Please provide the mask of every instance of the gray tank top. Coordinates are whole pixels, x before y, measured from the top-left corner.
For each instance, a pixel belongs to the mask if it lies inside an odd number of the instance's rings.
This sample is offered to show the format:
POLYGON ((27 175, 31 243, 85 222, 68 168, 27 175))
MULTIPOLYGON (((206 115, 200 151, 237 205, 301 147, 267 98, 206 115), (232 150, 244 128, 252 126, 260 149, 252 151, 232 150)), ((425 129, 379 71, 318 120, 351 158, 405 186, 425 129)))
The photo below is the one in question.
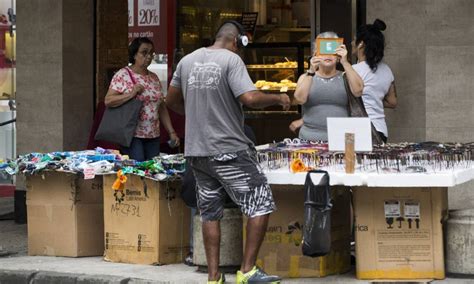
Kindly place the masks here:
POLYGON ((348 117, 347 108, 347 95, 343 79, 342 72, 338 72, 338 74, 330 78, 323 78, 316 75, 313 78, 307 101, 302 107, 303 115, 303 125, 299 133, 299 138, 309 140, 321 140, 326 141, 328 140, 327 129, 327 117, 348 117))

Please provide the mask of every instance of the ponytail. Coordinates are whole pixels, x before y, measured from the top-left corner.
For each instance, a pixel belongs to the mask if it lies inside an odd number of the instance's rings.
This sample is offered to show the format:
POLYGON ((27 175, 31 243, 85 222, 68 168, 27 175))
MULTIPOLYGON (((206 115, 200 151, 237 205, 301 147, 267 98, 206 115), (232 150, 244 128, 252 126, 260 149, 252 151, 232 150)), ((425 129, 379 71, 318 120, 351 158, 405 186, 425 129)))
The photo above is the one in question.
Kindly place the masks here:
POLYGON ((368 24, 360 26, 357 30, 356 35, 356 42, 357 46, 360 42, 364 42, 365 46, 364 51, 366 57, 366 61, 369 66, 373 72, 375 72, 379 63, 381 62, 384 56, 385 39, 382 31, 386 30, 386 25, 381 19, 376 19, 373 24, 368 24))

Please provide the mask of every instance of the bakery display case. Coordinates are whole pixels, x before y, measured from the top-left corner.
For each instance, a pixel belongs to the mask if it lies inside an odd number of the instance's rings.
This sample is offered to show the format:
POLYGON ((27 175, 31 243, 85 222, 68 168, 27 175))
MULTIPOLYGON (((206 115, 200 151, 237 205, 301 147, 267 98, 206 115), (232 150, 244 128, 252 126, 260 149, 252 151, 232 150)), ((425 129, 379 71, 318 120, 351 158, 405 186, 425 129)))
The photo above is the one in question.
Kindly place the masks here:
POLYGON ((255 131, 257 138, 257 142, 261 144, 270 142, 282 138, 294 136, 289 130, 288 127, 291 122, 301 117, 299 107, 294 100, 294 92, 296 88, 296 83, 300 75, 304 73, 308 68, 308 63, 306 59, 310 56, 310 51, 311 47, 309 42, 273 42, 269 43, 251 43, 244 50, 242 54, 245 63, 250 76, 258 90, 268 94, 287 94, 292 102, 292 106, 289 110, 285 111, 279 106, 273 106, 262 109, 254 109, 244 108, 246 120, 246 124, 250 125, 255 131))
MULTIPOLYGON (((217 0, 208 1, 196 0, 179 0, 177 7, 176 48, 172 63, 176 65, 181 57, 201 47, 211 45, 218 28, 223 21, 232 19, 243 23, 244 13, 258 13, 255 26, 246 30, 252 42, 242 50, 241 56, 256 87, 263 92, 269 94, 280 94, 284 93, 293 98, 298 77, 308 69, 306 61, 310 54, 311 44, 311 32, 308 14, 301 13, 301 11, 308 11, 309 1, 304 0, 290 2, 282 0, 243 1, 217 0), (292 12, 296 17, 291 18, 292 12), (306 9, 299 9, 305 5, 306 9)), ((294 136, 287 128, 291 121, 300 118, 299 105, 293 104, 290 110, 284 112, 280 106, 274 106, 262 109, 245 109, 246 123, 252 127, 256 135, 258 144, 261 144, 294 136)))
MULTIPOLYGON (((297 80, 301 74, 303 74, 308 67, 308 62, 304 59, 309 56, 310 46, 309 42, 297 42, 293 43, 253 43, 248 45, 243 52, 243 60, 247 63, 246 67, 256 87, 263 92, 268 93, 287 93, 292 99, 297 80)), ((246 114, 250 115, 256 112, 247 109, 246 114)), ((282 110, 280 113, 284 113, 282 110)))

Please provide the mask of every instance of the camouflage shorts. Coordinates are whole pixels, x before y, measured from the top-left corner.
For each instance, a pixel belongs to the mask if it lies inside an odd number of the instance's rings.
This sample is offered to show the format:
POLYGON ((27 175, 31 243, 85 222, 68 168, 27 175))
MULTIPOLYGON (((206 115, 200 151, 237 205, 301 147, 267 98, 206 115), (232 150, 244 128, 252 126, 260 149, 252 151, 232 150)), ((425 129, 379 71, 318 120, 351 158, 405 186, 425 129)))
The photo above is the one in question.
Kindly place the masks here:
POLYGON ((227 193, 231 199, 235 202, 246 216, 251 218, 268 214, 275 211, 276 207, 273 198, 272 191, 262 170, 256 159, 256 153, 255 149, 251 148, 247 150, 210 157, 190 157, 188 160, 192 168, 196 179, 197 187, 197 204, 203 221, 211 221, 220 220, 223 215, 224 203, 227 193))

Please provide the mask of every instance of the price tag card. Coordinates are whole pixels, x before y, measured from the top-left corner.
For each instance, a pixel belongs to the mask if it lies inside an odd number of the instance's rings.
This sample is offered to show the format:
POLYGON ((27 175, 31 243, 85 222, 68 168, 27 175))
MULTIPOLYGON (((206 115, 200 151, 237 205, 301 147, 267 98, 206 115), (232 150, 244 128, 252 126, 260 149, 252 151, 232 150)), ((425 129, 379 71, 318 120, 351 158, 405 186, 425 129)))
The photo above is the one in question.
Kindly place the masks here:
POLYGON ((95 177, 95 172, 94 168, 90 167, 85 167, 83 171, 84 175, 84 179, 94 179, 95 177))
POLYGON ((418 202, 405 202, 404 207, 404 217, 407 218, 420 218, 420 203, 418 202))
POLYGON ((385 201, 384 205, 385 217, 388 218, 399 217, 401 216, 400 203, 400 202, 395 200, 391 200, 389 201, 385 201))
POLYGON ((139 0, 138 5, 138 26, 159 26, 160 24, 160 0, 139 0))

